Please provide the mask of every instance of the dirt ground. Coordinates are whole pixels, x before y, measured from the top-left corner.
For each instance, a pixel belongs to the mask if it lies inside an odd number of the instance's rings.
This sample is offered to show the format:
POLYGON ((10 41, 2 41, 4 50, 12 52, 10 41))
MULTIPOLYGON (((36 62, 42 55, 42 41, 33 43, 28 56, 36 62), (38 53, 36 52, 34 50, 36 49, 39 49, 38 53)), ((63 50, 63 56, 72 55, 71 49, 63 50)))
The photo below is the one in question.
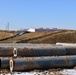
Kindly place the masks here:
POLYGON ((50 69, 48 70, 43 70, 45 71, 41 70, 37 70, 26 72, 16 72, 10 73, 10 71, 8 70, 0 70, 0 75, 76 75, 76 70, 74 69, 50 69))
MULTIPOLYGON (((76 43, 76 31, 74 30, 65 30, 67 31, 53 32, 39 32, 29 33, 22 35, 18 37, 13 38, 6 40, 0 41, 0 43, 43 43, 50 44, 54 44, 58 42, 69 43, 76 43)), ((0 35, 0 39, 5 38, 12 36, 16 34, 16 32, 12 32, 8 31, 10 32, 0 32, 1 36, 0 35)))

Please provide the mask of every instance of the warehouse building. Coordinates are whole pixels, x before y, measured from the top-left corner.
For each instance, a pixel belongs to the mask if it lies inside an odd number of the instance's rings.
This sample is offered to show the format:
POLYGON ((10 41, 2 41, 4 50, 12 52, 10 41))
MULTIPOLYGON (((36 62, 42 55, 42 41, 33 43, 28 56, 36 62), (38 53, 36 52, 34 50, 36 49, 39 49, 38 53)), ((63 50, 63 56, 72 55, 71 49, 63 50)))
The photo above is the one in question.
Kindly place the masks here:
POLYGON ((62 30, 66 30, 64 29, 62 29, 52 28, 53 29, 47 28, 46 29, 42 28, 34 29, 36 28, 31 28, 26 31, 33 32, 57 32, 62 30))

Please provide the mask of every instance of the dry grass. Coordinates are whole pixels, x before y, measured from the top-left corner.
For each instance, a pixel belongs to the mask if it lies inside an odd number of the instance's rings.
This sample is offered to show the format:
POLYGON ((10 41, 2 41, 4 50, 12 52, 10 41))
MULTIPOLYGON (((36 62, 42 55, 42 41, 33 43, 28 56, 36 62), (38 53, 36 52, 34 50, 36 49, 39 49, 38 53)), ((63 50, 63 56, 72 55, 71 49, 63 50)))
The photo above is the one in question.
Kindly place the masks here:
POLYGON ((41 43, 49 43, 54 44, 58 42, 71 43, 76 43, 76 31, 65 31, 67 32, 63 32, 57 33, 55 35, 55 33, 51 35, 47 36, 43 38, 40 38, 35 40, 27 41, 29 42, 38 43, 36 42, 41 43))
MULTIPOLYGON (((21 36, 14 38, 8 40, 0 41, 0 43, 16 43, 14 42, 19 43, 49 43, 54 44, 58 42, 72 43, 76 43, 76 31, 61 31, 59 32, 38 32, 25 34, 21 36)), ((7 33, 2 32, 4 33, 1 35, 5 36, 6 33, 7 35, 7 33)), ((7 38, 9 34, 10 34, 10 36, 12 36, 12 32, 11 34, 10 33, 9 33, 8 33, 7 38)), ((2 38, 1 36, 0 38, 2 38)), ((13 34, 14 34, 14 33, 13 32, 13 34)))
POLYGON ((45 32, 39 33, 41 32, 37 32, 35 33, 31 33, 25 34, 21 36, 11 39, 2 41, 3 42, 8 42, 8 43, 21 41, 24 40, 26 40, 24 42, 27 40, 35 38, 42 36, 46 34, 50 34, 48 33, 43 33, 45 32))
POLYGON ((12 31, 4 31, 0 30, 0 40, 5 38, 10 37, 16 34, 18 32, 12 31))

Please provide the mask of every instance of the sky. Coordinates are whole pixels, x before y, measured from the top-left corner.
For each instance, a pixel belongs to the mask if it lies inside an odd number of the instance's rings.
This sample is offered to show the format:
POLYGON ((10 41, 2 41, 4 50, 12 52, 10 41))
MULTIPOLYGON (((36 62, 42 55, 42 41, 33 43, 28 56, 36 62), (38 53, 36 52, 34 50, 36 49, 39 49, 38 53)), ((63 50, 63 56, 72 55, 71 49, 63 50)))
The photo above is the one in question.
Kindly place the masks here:
POLYGON ((76 0, 0 0, 0 29, 6 29, 6 27, 8 24, 9 21, 9 26, 10 30, 17 30, 21 29, 34 28, 59 28, 68 29, 72 29, 76 30, 76 0))

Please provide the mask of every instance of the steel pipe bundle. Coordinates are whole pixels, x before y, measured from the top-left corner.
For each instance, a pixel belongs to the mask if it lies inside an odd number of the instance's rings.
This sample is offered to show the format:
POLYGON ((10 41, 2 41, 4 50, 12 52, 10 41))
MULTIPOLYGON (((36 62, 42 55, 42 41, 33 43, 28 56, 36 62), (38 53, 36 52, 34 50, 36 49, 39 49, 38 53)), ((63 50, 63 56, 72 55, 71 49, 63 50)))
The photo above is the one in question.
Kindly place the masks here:
POLYGON ((48 45, 46 48, 46 45, 42 46, 44 45, 40 46, 41 47, 34 45, 36 46, 30 47, 20 48, 8 47, 4 48, 6 47, 0 47, 0 57, 13 57, 11 58, 0 58, 0 69, 9 69, 11 72, 12 74, 12 71, 23 71, 37 69, 44 69, 59 68, 70 68, 76 66, 76 55, 75 57, 76 53, 76 46, 70 45, 68 47, 67 43, 66 46, 62 46, 59 44, 55 45, 48 45), (14 57, 26 57, 24 58, 12 58, 14 57), (64 56, 66 55, 72 55, 70 56, 64 56), (42 56, 46 56, 46 57, 42 57, 42 56), (48 55, 50 57, 47 57, 48 55))

